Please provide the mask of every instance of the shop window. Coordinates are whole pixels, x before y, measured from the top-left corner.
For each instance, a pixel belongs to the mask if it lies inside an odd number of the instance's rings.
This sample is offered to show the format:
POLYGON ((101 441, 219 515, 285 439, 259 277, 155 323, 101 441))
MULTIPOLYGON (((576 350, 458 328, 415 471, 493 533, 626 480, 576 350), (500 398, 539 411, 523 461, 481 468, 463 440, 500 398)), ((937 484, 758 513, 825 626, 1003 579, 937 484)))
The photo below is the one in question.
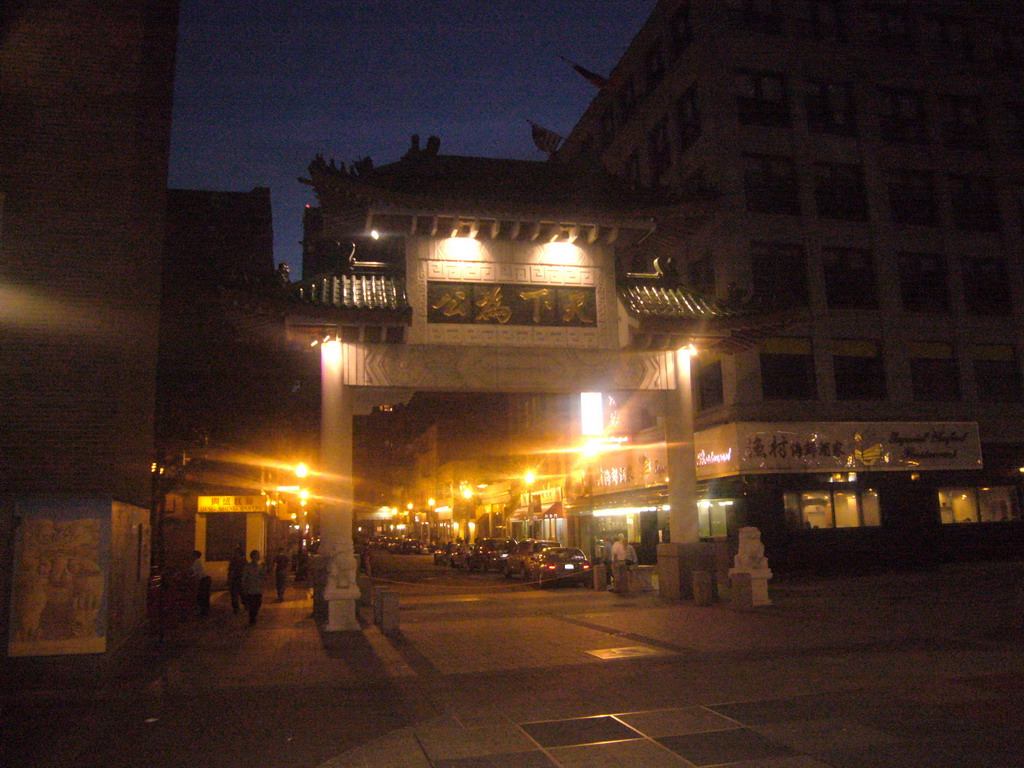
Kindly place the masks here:
POLYGON ((764 155, 744 155, 744 186, 747 206, 748 210, 759 213, 800 215, 799 190, 795 167, 791 159, 783 157, 764 155))
POLYGON ((808 127, 813 132, 847 136, 856 136, 857 132, 852 88, 850 84, 825 81, 815 81, 808 84, 805 99, 808 127))
POLYGON ((879 118, 879 129, 884 140, 894 143, 924 143, 929 139, 923 101, 921 95, 911 91, 886 89, 881 92, 881 112, 879 118))
POLYGON ((763 399, 810 400, 816 399, 817 393, 814 361, 810 341, 806 339, 779 338, 767 340, 760 355, 762 395, 763 399))
POLYGON ((800 493, 792 492, 784 494, 784 505, 787 521, 790 526, 802 529, 822 529, 868 527, 878 527, 881 523, 879 494, 875 491, 869 489, 864 491, 848 490, 813 490, 800 493))
POLYGON ((884 365, 877 342, 866 340, 838 340, 834 342, 833 367, 837 400, 880 400, 886 398, 886 387, 884 365))
POLYGON ((1005 316, 1012 312, 1012 300, 1010 292, 1010 282, 1005 258, 995 256, 970 256, 962 259, 961 275, 964 289, 964 298, 967 311, 973 314, 984 315, 996 315, 1005 316))
POLYGON ((855 221, 866 221, 868 217, 868 206, 862 170, 858 165, 827 163, 815 163, 814 168, 814 192, 818 214, 823 217, 855 221))
POLYGON ((994 185, 990 179, 972 176, 955 175, 950 177, 950 188, 951 202, 954 224, 961 229, 971 231, 999 231, 1001 223, 994 185))
POLYGON ((779 73, 742 70, 735 73, 737 96, 738 119, 741 124, 764 126, 788 126, 790 120, 785 77, 779 73))
POLYGON ((715 538, 726 538, 728 530, 728 519, 729 513, 734 505, 734 500, 713 499, 709 500, 705 499, 697 502, 698 512, 698 524, 699 536, 704 539, 715 538))
POLYGON ((888 193, 892 223, 930 226, 938 224, 938 206, 935 193, 933 172, 902 169, 887 172, 885 182, 888 193))
POLYGON ((1003 403, 1020 403, 1022 396, 1020 367, 1013 347, 1008 345, 974 345, 971 350, 978 399, 982 402, 1003 403))
POLYGON ((873 259, 870 251, 851 248, 824 248, 822 254, 827 303, 830 309, 877 308, 876 286, 873 259))
POLYGON ((913 399, 920 402, 957 401, 961 398, 959 372, 951 345, 943 343, 919 342, 910 344, 910 359, 913 399))
POLYGON ((751 268, 752 286, 754 295, 774 305, 780 304, 806 306, 808 302, 808 294, 806 274, 806 255, 802 246, 790 243, 768 242, 754 242, 751 246, 751 268))
POLYGON ((934 312, 943 312, 948 310, 949 300, 945 259, 941 254, 915 253, 903 252, 898 255, 898 263, 901 297, 903 308, 909 311, 934 312))
POLYGON ((206 562, 230 560, 237 546, 246 542, 246 521, 247 515, 243 513, 216 513, 205 515, 206 521, 206 538, 204 554, 206 562))

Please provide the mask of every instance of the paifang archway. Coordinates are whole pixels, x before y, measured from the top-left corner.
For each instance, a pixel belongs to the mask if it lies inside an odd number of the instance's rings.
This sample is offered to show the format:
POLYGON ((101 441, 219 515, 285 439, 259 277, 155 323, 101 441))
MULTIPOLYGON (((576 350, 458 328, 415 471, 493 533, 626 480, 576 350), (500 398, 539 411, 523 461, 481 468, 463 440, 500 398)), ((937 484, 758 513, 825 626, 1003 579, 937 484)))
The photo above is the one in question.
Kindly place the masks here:
POLYGON ((321 207, 307 214, 306 257, 317 270, 299 286, 299 300, 287 314, 289 336, 321 348, 321 470, 330 481, 322 514, 322 550, 334 556, 328 588, 329 630, 355 629, 356 567, 352 552, 352 417, 358 392, 381 393, 381 403, 395 398, 387 393, 418 390, 553 393, 592 391, 652 390, 664 392, 672 544, 658 547, 662 594, 683 597, 688 587, 686 548, 697 543, 690 366, 692 344, 742 348, 781 320, 749 307, 726 306, 707 300, 682 286, 664 266, 673 240, 664 234, 692 213, 686 206, 642 199, 618 181, 595 171, 546 163, 438 155, 436 141, 423 151, 414 146, 399 162, 374 169, 364 162, 349 170, 317 158, 308 170, 321 207), (629 271, 635 264, 650 265, 645 271, 629 271))

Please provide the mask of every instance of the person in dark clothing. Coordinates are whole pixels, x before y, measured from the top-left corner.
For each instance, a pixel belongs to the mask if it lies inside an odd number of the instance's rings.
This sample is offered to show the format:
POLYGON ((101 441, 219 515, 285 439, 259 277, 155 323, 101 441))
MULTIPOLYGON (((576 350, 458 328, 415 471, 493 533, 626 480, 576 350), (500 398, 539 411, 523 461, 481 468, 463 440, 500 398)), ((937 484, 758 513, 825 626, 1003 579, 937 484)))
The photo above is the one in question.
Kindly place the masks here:
POLYGON ((257 615, 262 603, 262 595, 264 583, 264 571, 260 564, 260 552, 253 549, 250 555, 250 561, 244 566, 242 582, 243 601, 248 611, 250 625, 255 624, 257 615))
POLYGON ((229 562, 228 569, 228 582, 232 609, 235 614, 239 613, 242 593, 242 576, 246 563, 244 548, 240 543, 236 548, 229 562))
POLYGON ((211 577, 207 574, 203 563, 201 551, 194 551, 194 559, 191 567, 190 572, 195 582, 197 608, 200 616, 208 616, 210 605, 210 597, 211 577))
POLYGON ((283 603, 288 572, 290 568, 290 560, 286 554, 283 547, 279 547, 274 561, 275 571, 275 583, 278 597, 278 601, 283 603))

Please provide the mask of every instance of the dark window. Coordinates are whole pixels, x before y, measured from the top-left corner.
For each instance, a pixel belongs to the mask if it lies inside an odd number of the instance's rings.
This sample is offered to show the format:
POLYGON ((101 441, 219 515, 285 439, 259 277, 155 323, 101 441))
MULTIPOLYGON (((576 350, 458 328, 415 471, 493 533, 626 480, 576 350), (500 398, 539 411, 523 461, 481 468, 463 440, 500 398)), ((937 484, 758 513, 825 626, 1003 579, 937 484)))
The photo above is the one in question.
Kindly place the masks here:
POLYGON ((939 100, 942 138, 946 147, 954 149, 973 150, 984 150, 987 145, 982 109, 978 99, 958 96, 942 96, 939 100))
POLYGON ((1024 104, 1006 104, 1007 122, 1007 126, 1010 140, 1014 148, 1018 151, 1024 150, 1024 104))
POLYGON ((977 345, 972 350, 973 365, 979 401, 985 402, 1006 403, 1019 403, 1022 398, 1020 369, 1013 347, 1002 345, 977 345))
POLYGON ((647 92, 654 90, 661 80, 665 72, 665 62, 661 47, 661 41, 657 40, 647 55, 645 63, 646 88, 647 92))
POLYGON ((887 172, 886 183, 889 199, 891 220, 896 224, 934 225, 938 224, 938 208, 934 185, 933 172, 902 169, 887 172))
POLYGON ((868 220, 868 211, 862 170, 859 166, 842 164, 816 163, 814 167, 815 197, 818 214, 823 217, 846 220, 861 221, 868 220))
POLYGON ((950 344, 930 343, 911 344, 910 363, 913 400, 921 402, 956 401, 961 400, 961 392, 958 368, 950 344))
POLYGON ((727 9, 727 17, 731 27, 772 34, 779 34, 782 30, 782 18, 776 0, 734 0, 727 9))
POLYGON ((911 91, 886 89, 881 91, 881 111, 879 121, 881 135, 887 141, 897 143, 926 143, 928 136, 926 118, 922 99, 920 95, 911 91))
POLYGON ((615 113, 613 109, 609 108, 600 116, 600 123, 601 141, 603 145, 607 145, 611 143, 615 135, 617 127, 615 113))
POLYGON ((961 272, 966 308, 969 313, 983 315, 1009 315, 1012 309, 1012 300, 1009 286, 1010 282, 1005 258, 993 256, 965 257, 961 263, 961 272))
POLYGON ((684 152, 696 142, 701 133, 700 115, 697 102, 696 86, 692 86, 683 93, 678 104, 677 114, 679 127, 680 152, 684 152))
POLYGON ((806 256, 802 246, 793 244, 769 242, 753 242, 751 248, 751 273, 753 294, 771 304, 787 304, 806 305, 808 298, 806 274, 806 256))
POLYGON ((954 222, 958 228, 971 231, 997 231, 1000 227, 1000 218, 993 184, 989 179, 971 176, 951 176, 950 183, 951 204, 954 222))
POLYGON ((697 373, 697 402, 699 410, 704 410, 719 406, 724 403, 724 392, 721 361, 713 361, 699 367, 697 373))
POLYGON ((774 126, 784 126, 789 124, 790 119, 785 80, 783 75, 775 73, 741 70, 736 72, 738 118, 741 123, 747 125, 774 126))
POLYGON ((1024 30, 1007 26, 1001 29, 997 38, 993 53, 994 60, 999 67, 1008 70, 1018 70, 1024 67, 1024 30))
POLYGON ((933 49, 944 57, 957 59, 963 61, 970 61, 974 59, 974 50, 971 30, 966 20, 943 16, 929 16, 924 19, 922 25, 923 35, 933 49))
POLYGON ((693 35, 689 0, 682 0, 674 12, 670 20, 670 38, 673 57, 677 57, 683 53, 692 41, 693 35))
POLYGON ((898 255, 898 264, 902 307, 909 311, 939 312, 947 310, 949 303, 945 259, 941 254, 916 253, 904 252, 898 255))
POLYGON ((760 155, 744 155, 744 186, 748 211, 763 213, 800 215, 799 190, 794 164, 790 158, 760 155))
POLYGON ((848 136, 856 136, 857 130, 852 88, 849 84, 823 81, 816 81, 808 84, 808 90, 805 101, 809 131, 848 136))
POLYGON ((817 397, 814 361, 809 340, 803 339, 768 339, 760 355, 762 398, 767 399, 802 400, 813 400, 817 397))
POLYGON ((618 92, 616 99, 616 106, 617 124, 621 126, 629 119, 635 108, 637 96, 633 79, 631 78, 623 83, 618 92))
POLYGON ((875 277, 872 255, 870 251, 852 248, 825 248, 822 253, 822 260, 828 306, 833 309, 860 308, 877 308, 875 277))
POLYGON ((710 297, 715 295, 715 274, 713 262, 709 255, 701 259, 688 263, 687 272, 687 276, 691 287, 697 292, 705 296, 710 297))
POLYGON ((671 144, 669 138, 668 119, 664 117, 657 122, 649 137, 649 157, 652 183, 656 183, 660 180, 662 173, 671 166, 671 144))
POLYGON ((886 395, 886 387, 883 361, 879 352, 878 343, 871 341, 836 341, 833 363, 837 400, 875 400, 884 399, 886 395))
POLYGON ((874 8, 869 11, 869 17, 874 26, 874 32, 880 44, 897 52, 909 53, 914 51, 916 43, 916 34, 912 18, 907 10, 893 6, 883 6, 874 8))
POLYGON ((830 39, 841 41, 846 39, 845 21, 838 0, 797 0, 796 15, 792 21, 798 34, 821 40, 830 39))

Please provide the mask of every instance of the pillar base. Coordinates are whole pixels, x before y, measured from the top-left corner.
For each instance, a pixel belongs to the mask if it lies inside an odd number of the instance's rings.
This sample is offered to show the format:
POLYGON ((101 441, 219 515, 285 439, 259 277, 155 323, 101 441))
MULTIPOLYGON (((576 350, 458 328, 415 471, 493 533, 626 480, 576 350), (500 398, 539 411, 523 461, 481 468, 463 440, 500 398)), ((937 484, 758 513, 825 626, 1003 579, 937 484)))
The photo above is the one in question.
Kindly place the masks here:
POLYGON ((699 542, 681 543, 669 542, 659 544, 657 548, 659 587, 659 594, 662 598, 673 600, 692 599, 694 595, 693 586, 693 573, 699 571, 713 572, 715 568, 715 548, 713 542, 699 542))
POLYGON ((361 630, 356 613, 356 606, 360 595, 359 588, 353 589, 342 589, 334 590, 327 600, 328 610, 327 631, 357 631, 361 630))

